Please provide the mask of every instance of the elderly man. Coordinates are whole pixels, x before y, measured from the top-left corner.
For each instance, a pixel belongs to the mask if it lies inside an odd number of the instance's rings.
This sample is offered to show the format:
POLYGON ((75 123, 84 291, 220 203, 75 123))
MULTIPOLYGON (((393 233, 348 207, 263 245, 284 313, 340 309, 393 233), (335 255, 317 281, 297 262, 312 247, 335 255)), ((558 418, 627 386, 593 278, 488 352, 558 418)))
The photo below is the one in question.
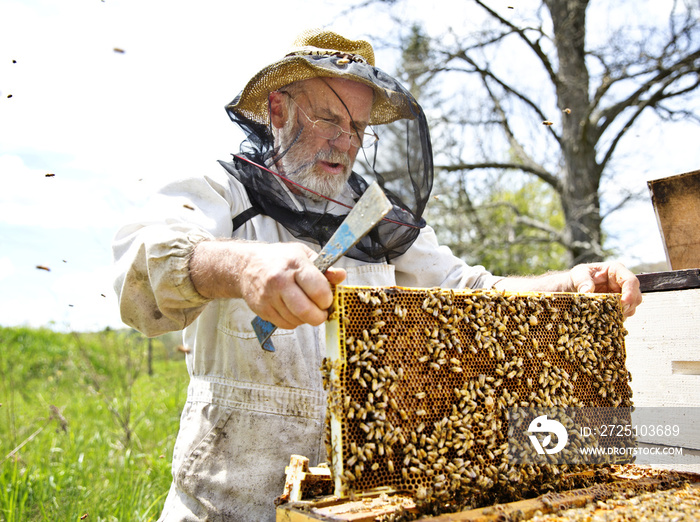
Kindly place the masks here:
POLYGON ((284 469, 291 454, 304 454, 313 462, 325 461, 323 425, 326 404, 319 369, 325 352, 323 324, 332 301, 331 283, 417 287, 490 288, 517 290, 621 292, 626 315, 631 315, 641 300, 636 277, 617 262, 580 265, 570 271, 529 278, 496 277, 480 266, 470 267, 438 244, 434 233, 421 217, 432 186, 432 154, 425 117, 416 100, 392 78, 375 67, 372 47, 365 41, 353 41, 326 30, 303 33, 290 54, 259 72, 227 108, 229 115, 248 135, 241 152, 220 173, 174 181, 162 189, 136 220, 119 230, 113 247, 119 274, 115 284, 124 321, 150 336, 184 329, 184 342, 190 349, 185 361, 191 378, 173 458, 173 480, 161 520, 275 520, 274 499, 283 491, 284 469), (373 179, 382 184, 394 207, 387 217, 324 276, 311 261, 373 179), (274 335, 275 353, 261 350, 250 323, 256 314, 280 327, 274 335), (392 151, 388 156, 380 154, 382 143, 392 151))

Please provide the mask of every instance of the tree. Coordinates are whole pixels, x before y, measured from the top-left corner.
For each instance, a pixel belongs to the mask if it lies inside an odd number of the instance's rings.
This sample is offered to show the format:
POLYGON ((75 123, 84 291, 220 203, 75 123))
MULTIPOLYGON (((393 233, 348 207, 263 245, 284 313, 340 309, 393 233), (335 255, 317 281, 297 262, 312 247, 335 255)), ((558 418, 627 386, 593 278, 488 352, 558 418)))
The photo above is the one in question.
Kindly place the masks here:
MULTIPOLYGON (((477 227, 479 207, 496 208, 491 192, 465 200, 467 181, 502 178, 515 179, 516 173, 529 179, 515 184, 555 198, 563 220, 541 214, 539 205, 518 207, 501 200, 500 208, 510 208, 519 232, 511 236, 520 241, 529 236, 538 245, 547 240, 564 248, 566 265, 599 260, 605 257, 602 219, 636 196, 618 187, 613 191, 603 191, 604 186, 613 187, 616 173, 615 156, 628 133, 647 114, 667 123, 687 118, 700 123, 700 111, 694 98, 700 84, 700 9, 696 2, 677 0, 669 3, 667 18, 632 23, 631 16, 641 8, 638 1, 607 5, 589 0, 545 0, 534 10, 524 10, 520 6, 496 9, 483 0, 464 1, 465 8, 475 6, 484 18, 481 29, 464 34, 452 28, 429 39, 429 51, 421 47, 425 58, 422 84, 439 85, 446 94, 439 100, 421 100, 430 116, 436 144, 436 186, 448 184, 455 188, 441 195, 466 212, 472 211, 470 235, 474 241, 484 241, 477 227), (619 24, 604 41, 589 43, 600 36, 587 11, 595 8, 596 20, 604 20, 605 10, 623 9, 625 14, 611 14, 607 22, 619 24)), ((448 232, 451 244, 459 235, 459 224, 448 232)), ((398 0, 380 3, 401 4, 398 0)))
POLYGON ((562 246, 549 240, 549 233, 556 234, 563 226, 563 216, 558 200, 550 187, 536 179, 524 179, 509 171, 504 172, 496 171, 480 178, 480 183, 469 183, 466 175, 456 175, 449 179, 441 178, 437 187, 449 187, 449 192, 444 191, 434 196, 428 212, 430 224, 438 231, 442 243, 450 246, 454 254, 472 263, 478 263, 488 267, 490 271, 500 274, 520 274, 539 273, 566 268, 566 251, 562 246), (475 191, 479 196, 479 203, 470 195, 475 191))

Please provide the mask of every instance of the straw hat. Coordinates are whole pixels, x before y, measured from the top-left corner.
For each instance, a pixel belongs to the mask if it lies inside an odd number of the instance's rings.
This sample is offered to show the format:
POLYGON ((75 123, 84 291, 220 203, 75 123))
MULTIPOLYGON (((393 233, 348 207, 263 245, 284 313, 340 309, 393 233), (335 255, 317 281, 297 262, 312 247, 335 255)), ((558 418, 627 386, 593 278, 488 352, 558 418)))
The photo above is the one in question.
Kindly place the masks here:
POLYGON ((251 79, 242 91, 226 108, 229 113, 234 113, 264 125, 269 122, 268 105, 268 94, 293 82, 317 77, 337 77, 359 82, 370 86, 376 93, 370 116, 370 125, 377 125, 391 122, 404 117, 413 118, 416 110, 412 105, 417 103, 397 81, 374 66, 375 60, 372 45, 364 40, 350 40, 334 32, 323 30, 308 30, 301 34, 295 41, 291 50, 280 60, 264 68, 251 79))

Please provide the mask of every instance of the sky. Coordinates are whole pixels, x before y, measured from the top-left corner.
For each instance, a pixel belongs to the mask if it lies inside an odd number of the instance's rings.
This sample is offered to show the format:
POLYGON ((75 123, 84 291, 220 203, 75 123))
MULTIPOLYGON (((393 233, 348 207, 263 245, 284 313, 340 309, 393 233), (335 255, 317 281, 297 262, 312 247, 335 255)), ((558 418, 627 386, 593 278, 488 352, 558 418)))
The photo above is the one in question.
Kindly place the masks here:
MULTIPOLYGON (((302 29, 326 26, 352 37, 365 37, 387 20, 367 12, 359 17, 340 16, 347 3, 330 0, 314 3, 292 0, 235 1, 121 0, 2 0, 0 7, 0 326, 48 326, 55 329, 83 331, 122 327, 112 283, 111 241, 127 211, 143 203, 148 194, 168 179, 185 174, 204 174, 237 150, 241 137, 222 109, 257 70, 280 57, 302 29)), ((683 126, 672 132, 654 126, 646 130, 640 154, 630 158, 629 187, 644 187, 647 180, 699 169, 698 127, 683 126)), ((609 226, 627 264, 664 261, 665 257, 651 202, 642 203, 616 217, 609 226)), ((427 9, 424 19, 438 30, 450 21, 446 13, 427 9)))
POLYGON ((323 26, 339 9, 325 3, 310 13, 297 1, 232 2, 152 0, 3 0, 0 4, 0 325, 48 326, 63 330, 93 330, 122 327, 112 283, 111 241, 126 211, 144 202, 147 195, 170 177, 220 168, 215 160, 229 158, 242 139, 222 109, 261 66, 279 58, 302 28, 323 26))

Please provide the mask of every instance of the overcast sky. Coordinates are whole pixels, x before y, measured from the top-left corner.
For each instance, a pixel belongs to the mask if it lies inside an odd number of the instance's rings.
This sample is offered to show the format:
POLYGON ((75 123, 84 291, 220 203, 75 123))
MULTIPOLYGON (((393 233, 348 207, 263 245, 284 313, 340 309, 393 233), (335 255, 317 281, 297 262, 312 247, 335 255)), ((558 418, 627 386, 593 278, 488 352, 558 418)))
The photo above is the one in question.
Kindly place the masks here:
MULTIPOLYGON (((111 240, 126 211, 144 201, 145 195, 170 177, 187 173, 197 174, 220 168, 215 160, 227 159, 242 139, 222 109, 256 71, 283 55, 297 33, 306 28, 328 26, 354 38, 369 35, 382 20, 370 16, 336 19, 344 2, 313 2, 288 0, 238 1, 107 0, 1 0, 0 5, 0 325, 49 325, 58 329, 90 330, 121 326, 111 282, 111 240)), ((653 154, 647 146, 631 184, 700 168, 696 128, 685 127, 671 138, 662 128, 647 131, 660 147, 653 154)), ((631 262, 663 260, 665 256, 649 202, 610 224, 631 262), (641 224, 649 232, 637 234, 641 224)), ((449 15, 428 10, 433 27, 449 23, 449 15)))

